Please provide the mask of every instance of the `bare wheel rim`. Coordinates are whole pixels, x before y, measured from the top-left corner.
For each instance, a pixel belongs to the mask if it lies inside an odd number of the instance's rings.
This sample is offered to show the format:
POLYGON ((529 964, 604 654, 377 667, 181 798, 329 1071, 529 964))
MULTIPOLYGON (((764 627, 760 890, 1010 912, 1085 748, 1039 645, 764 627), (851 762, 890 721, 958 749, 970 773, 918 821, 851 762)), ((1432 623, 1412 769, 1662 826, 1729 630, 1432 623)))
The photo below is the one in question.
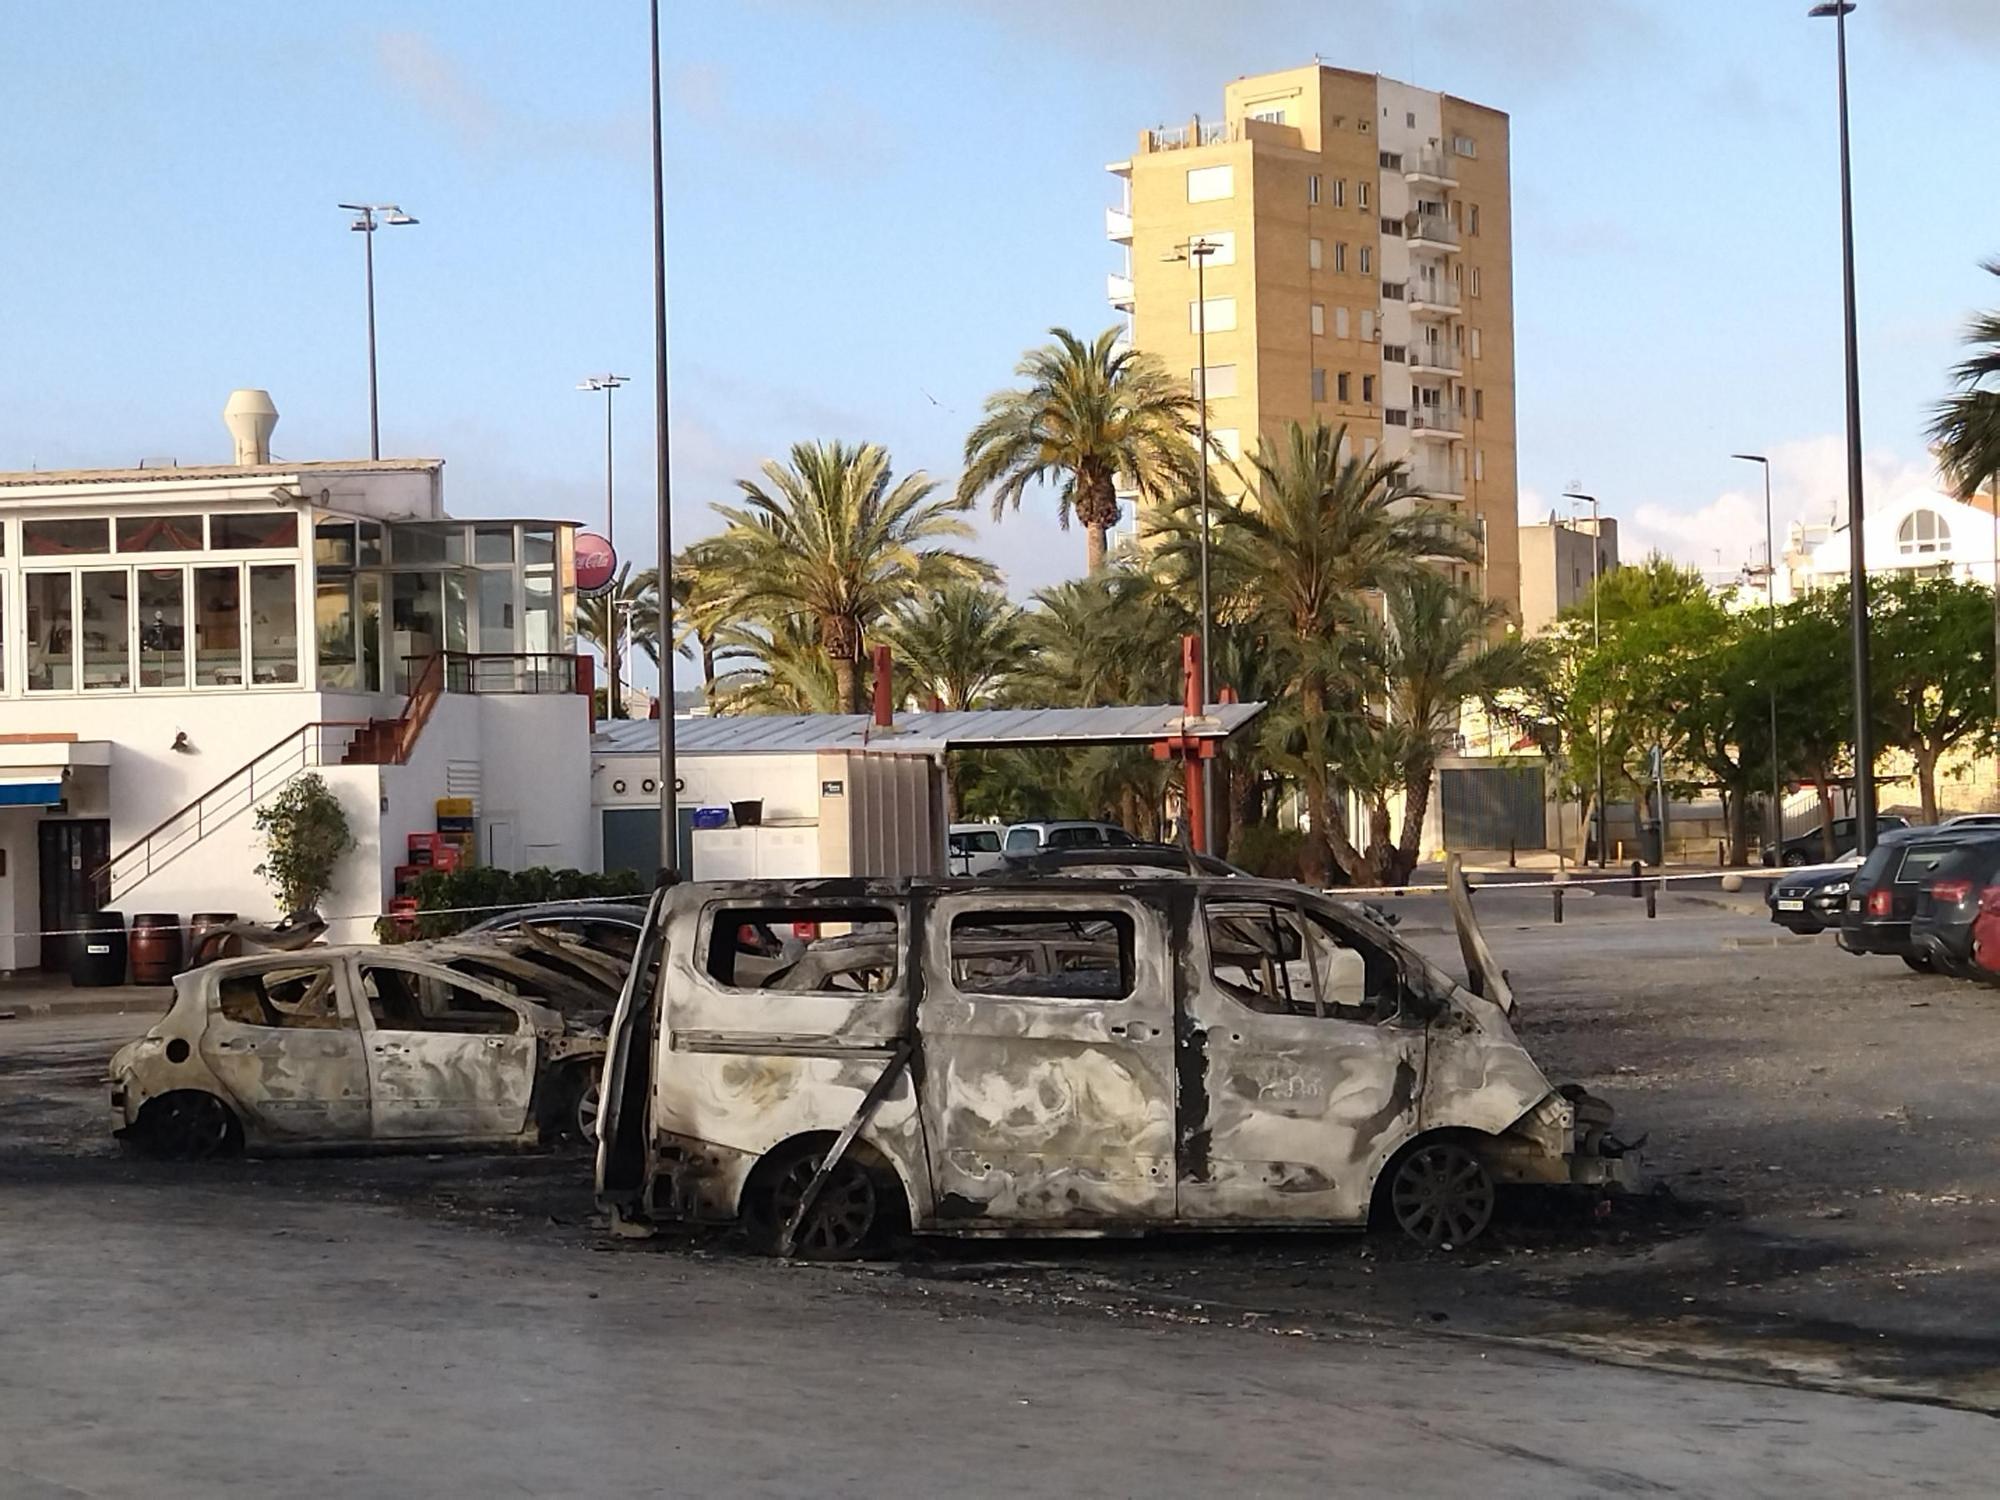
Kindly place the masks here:
POLYGON ((577 1099, 575 1111, 575 1123, 579 1138, 586 1142, 595 1140, 600 1106, 599 1084, 593 1078, 582 1090, 577 1099))
MULTIPOLYGON (((850 1254, 864 1246, 875 1226, 880 1206, 873 1175, 851 1160, 842 1160, 829 1175, 806 1218, 801 1222, 794 1240, 794 1252, 811 1257, 850 1254)), ((791 1163, 781 1178, 773 1200, 778 1231, 790 1222, 819 1167, 820 1157, 814 1153, 791 1163)))
POLYGON ((160 1116, 157 1139, 168 1154, 187 1159, 201 1159, 218 1155, 226 1149, 230 1138, 230 1119, 225 1106, 211 1096, 199 1094, 171 1096, 158 1102, 160 1116))
POLYGON ((1490 1222, 1495 1196, 1491 1178, 1477 1158, 1460 1145, 1441 1143, 1420 1148, 1400 1165, 1391 1192, 1392 1208, 1399 1226, 1415 1241, 1430 1247, 1466 1244, 1478 1236, 1490 1222))

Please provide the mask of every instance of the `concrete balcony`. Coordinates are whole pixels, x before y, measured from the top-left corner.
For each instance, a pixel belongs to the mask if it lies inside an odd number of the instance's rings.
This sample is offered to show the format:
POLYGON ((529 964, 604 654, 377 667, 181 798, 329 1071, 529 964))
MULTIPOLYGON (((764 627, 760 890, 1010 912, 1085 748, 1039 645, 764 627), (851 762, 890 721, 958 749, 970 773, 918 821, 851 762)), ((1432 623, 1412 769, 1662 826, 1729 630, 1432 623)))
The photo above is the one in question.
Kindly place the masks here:
POLYGON ((1459 232, 1446 216, 1439 214, 1411 213, 1405 216, 1405 240, 1412 248, 1439 251, 1453 251, 1459 248, 1460 242, 1459 232))
POLYGON ((1446 465, 1412 465, 1408 473, 1409 484, 1418 494, 1437 499, 1459 499, 1464 497, 1464 485, 1446 465))
POLYGON ((1131 277, 1121 273, 1109 273, 1106 282, 1106 295, 1112 306, 1120 311, 1131 312, 1134 304, 1134 291, 1131 277))
POLYGON ((1415 152, 1406 152, 1403 157, 1405 178, 1412 185, 1450 189, 1458 186, 1458 180, 1447 156, 1441 151, 1424 150, 1415 152))
POLYGON ((1456 375, 1462 372, 1463 362, 1460 352, 1447 343, 1440 342, 1435 344, 1420 342, 1408 346, 1408 363, 1413 370, 1433 374, 1456 375))
POLYGON ((1105 213, 1105 227, 1107 238, 1114 243, 1130 244, 1133 236, 1133 221, 1129 210, 1118 208, 1106 208, 1105 213))
POLYGON ((1443 279, 1412 278, 1406 284, 1406 302, 1412 313, 1427 316, 1452 316, 1457 314, 1462 305, 1462 294, 1458 287, 1443 279))
POLYGON ((1463 419, 1461 414, 1449 408, 1417 405, 1410 410, 1409 425, 1414 439, 1450 441, 1460 438, 1463 433, 1463 419))

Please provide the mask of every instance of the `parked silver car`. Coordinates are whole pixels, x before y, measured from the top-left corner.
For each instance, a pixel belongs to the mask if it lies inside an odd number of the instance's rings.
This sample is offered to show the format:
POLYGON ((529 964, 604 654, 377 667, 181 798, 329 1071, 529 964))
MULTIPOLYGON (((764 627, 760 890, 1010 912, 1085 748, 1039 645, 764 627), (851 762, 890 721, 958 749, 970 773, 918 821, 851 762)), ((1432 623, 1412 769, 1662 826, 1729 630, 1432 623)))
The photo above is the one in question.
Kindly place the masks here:
POLYGON ((943 1234, 1107 1234, 1163 1229, 1360 1226, 1379 1216, 1427 1245, 1465 1244, 1487 1227, 1499 1183, 1635 1185, 1639 1161, 1610 1134, 1610 1107, 1578 1090, 1552 1087, 1512 1032, 1510 988, 1458 900, 1476 989, 1455 983, 1365 910, 1296 885, 1232 878, 1162 876, 1148 879, 828 880, 687 884, 656 894, 637 968, 660 956, 656 985, 629 984, 611 1024, 598 1127, 598 1192, 626 1220, 746 1221, 778 1248, 819 1255, 859 1254, 891 1228, 943 1234), (779 926, 811 936, 777 969, 745 939, 779 926))

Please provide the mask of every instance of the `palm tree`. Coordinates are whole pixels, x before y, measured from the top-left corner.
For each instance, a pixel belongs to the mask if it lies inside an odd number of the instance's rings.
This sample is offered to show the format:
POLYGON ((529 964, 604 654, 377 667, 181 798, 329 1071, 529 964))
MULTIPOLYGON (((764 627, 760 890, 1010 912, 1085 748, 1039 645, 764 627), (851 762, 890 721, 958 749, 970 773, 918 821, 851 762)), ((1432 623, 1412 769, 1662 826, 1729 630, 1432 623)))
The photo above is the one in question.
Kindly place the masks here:
POLYGON ((711 692, 711 705, 718 714, 793 713, 841 713, 847 711, 834 666, 820 645, 817 628, 809 616, 791 615, 754 627, 727 625, 718 630, 713 649, 718 673, 711 692))
POLYGON ((699 659, 704 692, 712 707, 716 693, 718 634, 729 621, 725 551, 720 538, 712 537, 697 541, 684 548, 674 563, 672 588, 674 633, 673 648, 678 655, 699 659))
MULTIPOLYGON (((1994 484, 1994 504, 2000 507, 2000 390, 1987 385, 2000 377, 2000 309, 1975 316, 1965 330, 1963 341, 1972 351, 1952 372, 1957 391, 1937 406, 1930 429, 1942 469, 1961 498, 1970 498, 1984 481, 1994 484)), ((2000 259, 1985 264, 1986 271, 2000 277, 2000 259)))
POLYGON ((892 483, 889 454, 877 444, 850 446, 835 442, 794 445, 789 466, 772 461, 763 465, 764 482, 739 480, 747 505, 714 507, 728 525, 718 544, 725 579, 722 586, 731 614, 769 620, 803 615, 814 624, 818 646, 832 664, 841 711, 861 711, 859 662, 865 634, 883 622, 893 608, 954 581, 992 578, 990 565, 942 543, 971 536, 962 498, 935 498, 935 485, 920 471, 892 483))
POLYGON ((1151 501, 1193 484, 1196 471, 1194 399, 1154 356, 1116 347, 1119 329, 1108 329, 1089 345, 1059 326, 1051 330, 1054 343, 1029 351, 1016 370, 1028 385, 989 396, 983 419, 967 437, 958 497, 969 505, 982 491, 991 490, 994 517, 1019 506, 1024 490, 1033 482, 1058 485, 1058 521, 1067 531, 1072 514, 1085 529, 1088 571, 1095 573, 1103 566, 1108 531, 1119 521, 1118 480, 1151 501))
POLYGON ((935 594, 899 607, 883 631, 899 666, 905 670, 920 699, 935 700, 948 710, 969 709, 989 695, 1006 675, 1022 666, 1025 648, 1019 610, 995 587, 955 581, 935 594))
MULTIPOLYGON (((660 659, 659 627, 660 619, 657 569, 646 569, 635 575, 629 562, 622 565, 609 587, 600 593, 579 599, 576 609, 576 631, 603 652, 607 666, 606 717, 621 717, 621 637, 646 653, 657 666, 660 659)), ((670 687, 664 690, 670 699, 670 687)))
MULTIPOLYGON (((1309 428, 1292 422, 1277 445, 1264 444, 1254 457, 1255 489, 1235 498, 1223 497, 1214 504, 1209 551, 1221 601, 1217 613, 1260 625, 1271 648, 1288 663, 1297 716, 1289 760, 1300 780, 1311 825, 1302 860, 1309 880, 1325 883, 1331 858, 1359 879, 1364 860, 1334 816, 1329 768, 1334 687, 1344 675, 1343 636, 1363 628, 1367 596, 1445 559, 1475 560, 1478 547, 1468 528, 1454 517, 1424 506, 1399 463, 1350 455, 1346 432, 1316 420, 1309 428)), ((1193 504, 1184 494, 1165 518, 1165 550, 1185 556, 1200 544, 1193 504)))

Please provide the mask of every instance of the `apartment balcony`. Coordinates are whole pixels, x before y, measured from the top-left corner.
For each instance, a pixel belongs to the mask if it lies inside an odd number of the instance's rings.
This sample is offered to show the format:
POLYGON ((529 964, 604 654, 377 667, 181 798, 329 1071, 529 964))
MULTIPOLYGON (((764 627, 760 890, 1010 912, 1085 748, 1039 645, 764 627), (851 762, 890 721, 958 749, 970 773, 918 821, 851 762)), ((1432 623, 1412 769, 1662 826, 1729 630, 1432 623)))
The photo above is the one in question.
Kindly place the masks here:
POLYGON ((1406 302, 1412 313, 1425 316, 1446 317, 1457 315, 1462 305, 1462 293, 1458 287, 1443 279, 1412 278, 1406 284, 1406 302))
POLYGON ((1458 186, 1458 181, 1448 158, 1443 151, 1424 150, 1403 153, 1405 179, 1412 185, 1448 189, 1458 186))
POLYGON ((1114 308, 1129 313, 1134 309, 1134 292, 1131 276, 1120 273, 1111 273, 1107 275, 1106 288, 1107 297, 1114 308))
POLYGON ((1460 247, 1459 231, 1445 215, 1413 212, 1405 216, 1405 240, 1412 248, 1452 252, 1460 247))
POLYGON ((1449 408, 1418 405, 1409 410, 1409 425, 1414 439, 1451 441, 1463 436, 1463 414, 1449 408))
POLYGON ((1417 342, 1408 347, 1408 363, 1413 370, 1433 374, 1456 375, 1462 372, 1462 354, 1448 343, 1435 343, 1417 342))
POLYGON ((1107 238, 1114 243, 1130 244, 1133 236, 1133 221, 1129 210, 1120 208, 1106 208, 1105 213, 1105 226, 1107 238))
POLYGON ((1420 465, 1411 466, 1408 472, 1409 485, 1421 495, 1436 499, 1463 499, 1465 485, 1444 465, 1420 465))

